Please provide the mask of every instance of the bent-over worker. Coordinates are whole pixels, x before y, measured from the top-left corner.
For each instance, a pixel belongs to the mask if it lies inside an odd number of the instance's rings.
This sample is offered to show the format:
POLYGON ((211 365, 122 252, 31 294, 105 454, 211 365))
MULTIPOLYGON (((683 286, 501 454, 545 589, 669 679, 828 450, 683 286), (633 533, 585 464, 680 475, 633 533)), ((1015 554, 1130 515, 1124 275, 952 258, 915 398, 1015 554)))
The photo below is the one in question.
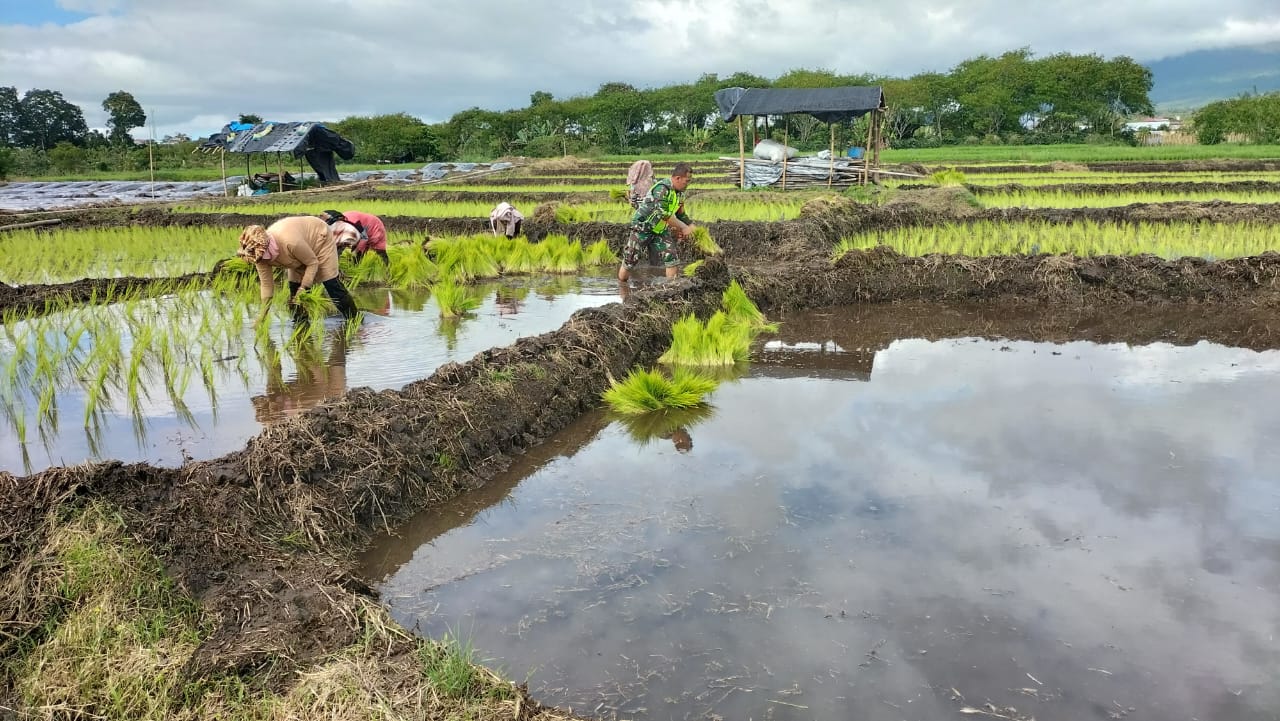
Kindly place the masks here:
POLYGON ((495 236, 501 230, 508 239, 513 238, 519 233, 524 217, 522 213, 506 202, 501 202, 491 211, 490 217, 491 230, 495 236))
POLYGON ((325 210, 321 217, 330 225, 340 253, 345 249, 350 248, 354 251, 356 263, 360 262, 366 252, 372 251, 381 257, 384 263, 389 266, 389 257, 387 253, 387 237, 384 223, 378 216, 360 211, 350 211, 340 212, 333 210, 325 210))
POLYGON ((298 290, 311 287, 316 282, 323 284, 327 293, 344 317, 353 318, 358 312, 355 302, 338 277, 337 249, 328 225, 316 216, 293 216, 280 219, 267 228, 257 225, 248 225, 240 235, 237 255, 255 265, 260 281, 260 290, 263 307, 257 319, 258 324, 267 316, 274 291, 273 269, 279 267, 288 271, 289 303, 293 306, 298 290))

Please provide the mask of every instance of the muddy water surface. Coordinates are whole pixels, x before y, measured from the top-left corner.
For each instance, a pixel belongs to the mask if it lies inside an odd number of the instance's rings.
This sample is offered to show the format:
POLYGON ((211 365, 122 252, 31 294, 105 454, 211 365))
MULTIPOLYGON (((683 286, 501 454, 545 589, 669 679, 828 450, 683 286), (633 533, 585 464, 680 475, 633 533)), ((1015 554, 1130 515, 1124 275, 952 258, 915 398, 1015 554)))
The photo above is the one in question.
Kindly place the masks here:
MULTIPOLYGON (((1280 352, 1202 342, 1185 345, 1034 339, 1035 317, 966 314, 951 307, 820 312, 786 319, 781 336, 762 339, 747 375, 719 387, 713 413, 643 429, 591 413, 488 487, 402 529, 369 551, 367 568, 397 620, 425 635, 468 638, 482 658, 529 684, 539 698, 586 714, 643 718, 940 719, 971 709, 1010 719, 1280 719, 1280 471, 1280 352)), ((1108 318, 1079 321, 1081 336, 1107 335, 1108 318)), ((1185 313, 1154 319, 1155 326, 1194 323, 1185 313)))
MULTIPOLYGON (((199 379, 199 370, 182 395, 183 408, 168 395, 156 369, 144 371, 143 394, 134 408, 120 392, 103 404, 107 409, 89 428, 84 426, 86 391, 69 379, 56 398, 56 423, 35 424, 39 399, 30 394, 16 398, 27 420, 27 444, 20 444, 13 410, 0 415, 0 469, 21 474, 54 465, 68 465, 96 459, 143 460, 160 465, 179 465, 185 457, 212 458, 240 448, 265 425, 310 408, 353 387, 396 388, 426 377, 446 362, 463 362, 483 350, 558 328, 578 309, 618 301, 617 281, 607 277, 552 276, 517 279, 481 286, 482 305, 473 312, 452 321, 442 319, 437 306, 426 291, 355 290, 358 305, 371 312, 353 337, 347 338, 340 318, 327 319, 325 329, 301 343, 288 341, 292 324, 275 317, 271 342, 256 341, 249 321, 241 333, 243 342, 215 364, 212 394, 199 379)), ((154 301, 155 322, 164 324, 166 300, 154 301)))

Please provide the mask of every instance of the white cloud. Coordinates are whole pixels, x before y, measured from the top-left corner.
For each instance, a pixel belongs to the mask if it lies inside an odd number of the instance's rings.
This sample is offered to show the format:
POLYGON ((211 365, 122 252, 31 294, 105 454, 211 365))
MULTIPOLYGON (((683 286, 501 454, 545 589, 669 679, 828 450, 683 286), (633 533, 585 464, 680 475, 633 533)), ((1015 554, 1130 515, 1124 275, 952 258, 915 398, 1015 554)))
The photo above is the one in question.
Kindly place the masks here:
POLYGON ((1032 3, 1003 0, 913 0, 884 4, 829 3, 816 0, 654 0, 613 4, 598 0, 554 0, 533 4, 479 0, 463 3, 423 3, 406 0, 279 0, 269 3, 229 0, 214 4, 173 3, 166 0, 59 0, 59 7, 93 15, 67 26, 0 26, 0 61, 7 85, 56 89, 84 108, 89 125, 104 124, 100 101, 114 90, 129 90, 157 121, 157 134, 181 131, 199 136, 219 128, 207 118, 228 119, 243 111, 281 119, 336 119, 346 115, 405 111, 435 123, 473 105, 497 110, 524 106, 534 90, 549 90, 558 97, 592 93, 602 82, 623 81, 645 87, 695 80, 700 74, 745 71, 773 77, 797 66, 904 76, 925 70, 945 71, 967 57, 1029 46, 1039 55, 1064 51, 1130 55, 1141 61, 1207 48, 1280 41, 1280 7, 1272 0, 1169 0, 1120 3, 1050 0, 1032 3))

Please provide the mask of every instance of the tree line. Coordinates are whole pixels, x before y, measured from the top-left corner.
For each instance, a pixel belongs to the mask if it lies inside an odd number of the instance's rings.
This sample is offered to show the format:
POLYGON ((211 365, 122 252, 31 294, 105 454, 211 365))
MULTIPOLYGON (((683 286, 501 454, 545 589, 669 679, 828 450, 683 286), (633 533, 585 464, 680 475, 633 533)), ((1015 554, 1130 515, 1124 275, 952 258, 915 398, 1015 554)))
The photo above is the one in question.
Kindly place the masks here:
MULTIPOLYGON (((890 147, 930 147, 954 144, 1121 142, 1126 117, 1152 113, 1150 70, 1130 58, 1062 53, 1039 58, 1026 47, 996 56, 982 55, 963 61, 947 72, 926 72, 903 78, 840 73, 824 69, 795 69, 772 79, 744 72, 729 75, 705 74, 692 82, 643 89, 624 82, 606 82, 591 94, 558 99, 545 90, 531 93, 527 107, 500 111, 472 107, 456 113, 446 122, 429 124, 407 113, 345 118, 327 124, 356 144, 356 162, 415 162, 435 160, 487 160, 506 155, 538 156, 687 152, 736 152, 738 144, 737 129, 720 118, 713 93, 726 87, 811 88, 863 85, 882 85, 889 109, 884 118, 884 142, 890 147)), ((20 100, 14 88, 0 88, 0 145, 22 150, 22 165, 133 169, 139 164, 128 131, 145 123, 145 115, 131 94, 118 90, 102 102, 109 116, 109 135, 88 131, 81 110, 51 90, 29 90, 20 100)), ((758 118, 747 140, 770 136, 808 151, 827 146, 828 126, 807 115, 758 118)), ((178 148, 162 154, 157 163, 210 164, 217 160, 188 152, 192 144, 173 139, 178 148)), ((865 143, 865 120, 836 126, 839 147, 865 143)), ((39 174, 36 167, 23 167, 20 174, 39 174)))

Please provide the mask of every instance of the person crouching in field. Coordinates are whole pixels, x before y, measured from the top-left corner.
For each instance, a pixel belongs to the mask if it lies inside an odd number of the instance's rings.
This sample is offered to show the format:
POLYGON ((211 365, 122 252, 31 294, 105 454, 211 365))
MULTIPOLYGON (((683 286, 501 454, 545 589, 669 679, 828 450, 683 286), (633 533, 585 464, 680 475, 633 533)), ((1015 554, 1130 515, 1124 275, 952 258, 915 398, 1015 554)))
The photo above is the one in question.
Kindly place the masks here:
POLYGON ((247 226, 240 235, 237 256, 255 265, 260 281, 260 289, 263 306, 256 322, 261 323, 269 313, 270 301, 274 294, 274 267, 288 270, 289 304, 293 307, 298 291, 320 282, 343 316, 349 318, 355 317, 358 312, 355 302, 338 277, 337 249, 328 225, 316 216, 294 216, 280 219, 267 228, 257 225, 247 226))
POLYGON ((692 166, 684 161, 675 165, 671 177, 654 183, 633 214, 630 225, 630 234, 623 250, 622 264, 618 273, 619 282, 626 283, 630 276, 630 270, 639 263, 642 255, 648 253, 651 265, 657 258, 665 268, 665 276, 672 279, 677 275, 679 260, 675 247, 676 236, 687 237, 693 230, 692 220, 682 211, 684 194, 692 177, 692 166))
POLYGON ((320 217, 330 225, 340 253, 345 249, 350 248, 354 251, 357 264, 361 261, 365 253, 371 251, 379 255, 386 266, 390 265, 389 257, 387 253, 387 237, 384 223, 378 216, 360 211, 344 211, 326 210, 320 217))
POLYGON ((496 235, 501 231, 508 239, 513 238, 520 233, 521 228, 524 217, 522 213, 508 203, 502 201, 490 212, 490 224, 492 233, 496 235))

